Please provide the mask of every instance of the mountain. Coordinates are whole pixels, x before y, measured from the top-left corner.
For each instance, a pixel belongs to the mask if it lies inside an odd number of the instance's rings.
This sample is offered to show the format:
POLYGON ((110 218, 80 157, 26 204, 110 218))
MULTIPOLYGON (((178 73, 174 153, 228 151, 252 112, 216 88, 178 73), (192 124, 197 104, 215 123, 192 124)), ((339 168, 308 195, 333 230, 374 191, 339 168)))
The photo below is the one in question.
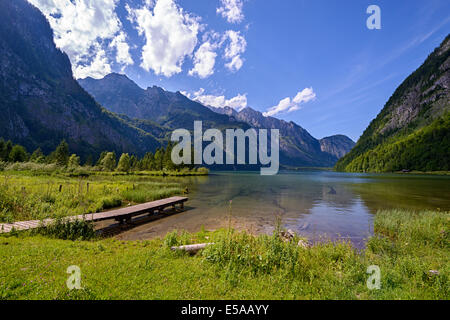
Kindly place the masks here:
POLYGON ((350 153, 341 159, 336 166, 336 170, 356 172, 387 172, 403 170, 438 171, 443 170, 450 171, 450 35, 448 35, 441 45, 430 54, 424 63, 399 86, 378 115, 370 124, 350 153))
POLYGON ((106 76, 102 79, 87 78, 78 80, 81 86, 87 91, 101 104, 109 110, 116 113, 125 115, 130 118, 139 119, 150 120, 170 129, 185 128, 192 131, 195 120, 202 120, 205 128, 221 128, 248 127, 244 124, 238 123, 232 118, 226 115, 217 114, 201 104, 191 100, 179 92, 173 93, 156 86, 150 87, 145 90, 141 88, 126 76, 114 73, 106 76))
POLYGON ((219 108, 207 107, 186 97, 179 92, 174 93, 155 86, 148 88, 144 90, 126 76, 112 73, 101 79, 86 78, 78 80, 81 86, 93 96, 98 102, 111 111, 117 113, 129 123, 155 135, 160 136, 155 132, 151 130, 155 123, 165 128, 172 129, 180 128, 193 129, 194 120, 202 120, 204 128, 215 128, 222 129, 239 127, 245 129, 251 127, 261 129, 279 129, 281 137, 280 146, 280 160, 282 164, 292 166, 333 166, 340 157, 335 151, 348 152, 351 148, 348 143, 339 146, 341 140, 337 140, 333 152, 322 151, 321 143, 309 134, 306 130, 292 122, 288 122, 271 117, 264 117, 262 113, 249 108, 238 112, 231 108, 219 108), (150 129, 145 126, 149 122, 153 123, 150 129))
POLYGON ((344 156, 355 146, 355 142, 346 136, 344 135, 333 135, 335 136, 326 137, 319 140, 320 145, 323 152, 334 155, 338 160, 344 156))
POLYGON ((57 49, 53 41, 53 33, 48 22, 39 10, 24 0, 5 1, 1 0, 0 5, 0 108, 2 115, 0 122, 0 136, 26 146, 30 151, 40 146, 46 153, 53 150, 63 138, 67 140, 70 150, 84 156, 91 153, 98 153, 104 150, 142 154, 159 146, 159 141, 149 133, 130 124, 100 106, 73 78, 69 59, 66 54, 57 49))
POLYGON ((279 129, 281 138, 280 145, 282 163, 287 165, 308 166, 333 166, 339 158, 346 154, 354 146, 354 142, 346 136, 341 135, 329 137, 319 140, 311 136, 305 129, 291 121, 289 122, 272 117, 266 117, 260 112, 248 107, 239 112, 229 107, 220 108, 210 107, 213 111, 231 116, 250 125, 251 127, 269 129, 279 129))

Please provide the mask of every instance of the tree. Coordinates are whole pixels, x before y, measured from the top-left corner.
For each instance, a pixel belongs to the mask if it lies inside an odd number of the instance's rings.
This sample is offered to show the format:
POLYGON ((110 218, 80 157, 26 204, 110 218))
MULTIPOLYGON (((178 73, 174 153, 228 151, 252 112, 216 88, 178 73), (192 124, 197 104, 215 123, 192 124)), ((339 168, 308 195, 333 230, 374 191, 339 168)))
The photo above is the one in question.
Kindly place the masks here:
POLYGON ((100 155, 98 160, 96 164, 97 166, 101 166, 102 161, 108 152, 107 151, 103 151, 100 155))
POLYGON ((175 168, 175 166, 173 162, 172 163, 171 155, 173 147, 171 141, 169 141, 166 148, 164 152, 163 159, 163 167, 168 170, 174 170, 175 168))
POLYGON ((154 157, 153 153, 149 152, 148 153, 147 152, 141 161, 140 160, 140 164, 139 168, 142 170, 155 170, 155 164, 154 157))
POLYGON ((89 154, 85 162, 85 165, 88 166, 92 166, 94 161, 93 158, 92 154, 89 154))
POLYGON ((79 158, 76 154, 72 154, 69 159, 68 162, 68 167, 71 168, 76 168, 80 166, 80 156, 79 158))
POLYGON ((113 171, 116 167, 116 157, 114 152, 108 152, 103 158, 100 164, 104 171, 113 171))
POLYGON ((4 153, 6 144, 3 138, 0 138, 0 161, 4 161, 7 159, 4 159, 4 153))
POLYGON ((11 152, 9 154, 9 161, 14 162, 23 162, 27 161, 28 157, 28 155, 24 147, 19 145, 14 145, 12 148, 11 152))
POLYGON ((31 162, 39 163, 43 163, 45 161, 45 157, 41 149, 39 148, 35 150, 31 156, 30 159, 31 162))
POLYGON ((163 162, 164 150, 158 149, 157 150, 154 156, 154 169, 159 171, 163 169, 163 162))
POLYGON ((130 168, 130 157, 128 153, 123 153, 120 158, 119 161, 117 168, 117 171, 124 172, 129 172, 130 168))
POLYGON ((51 158, 53 162, 61 166, 66 166, 68 162, 69 158, 69 150, 67 142, 64 139, 57 147, 53 153, 52 152, 51 158))
POLYGON ((11 141, 5 142, 2 138, 0 141, 0 161, 9 161, 9 155, 13 147, 12 143, 11 141))
POLYGON ((131 170, 136 171, 134 170, 138 170, 142 169, 140 167, 140 162, 138 158, 134 155, 133 154, 130 158, 130 166, 131 170))

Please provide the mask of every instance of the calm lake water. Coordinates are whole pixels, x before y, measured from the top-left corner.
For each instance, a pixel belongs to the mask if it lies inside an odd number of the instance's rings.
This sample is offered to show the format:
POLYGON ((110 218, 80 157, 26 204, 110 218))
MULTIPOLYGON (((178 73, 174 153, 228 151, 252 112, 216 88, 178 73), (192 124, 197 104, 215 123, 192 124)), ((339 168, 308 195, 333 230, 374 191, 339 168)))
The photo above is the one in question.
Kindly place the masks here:
POLYGON ((227 226, 231 223, 233 227, 257 233, 269 233, 273 231, 278 215, 285 227, 291 229, 313 241, 328 239, 348 239, 358 246, 362 246, 365 240, 373 231, 373 217, 378 210, 395 208, 410 209, 437 209, 450 211, 450 176, 382 174, 355 174, 320 171, 282 172, 275 176, 261 176, 255 172, 213 172, 209 177, 195 177, 172 179, 181 182, 189 188, 189 201, 184 212, 145 224, 140 225, 119 235, 120 239, 147 239, 165 235, 169 231, 176 229, 197 232, 204 226, 207 231, 227 226))

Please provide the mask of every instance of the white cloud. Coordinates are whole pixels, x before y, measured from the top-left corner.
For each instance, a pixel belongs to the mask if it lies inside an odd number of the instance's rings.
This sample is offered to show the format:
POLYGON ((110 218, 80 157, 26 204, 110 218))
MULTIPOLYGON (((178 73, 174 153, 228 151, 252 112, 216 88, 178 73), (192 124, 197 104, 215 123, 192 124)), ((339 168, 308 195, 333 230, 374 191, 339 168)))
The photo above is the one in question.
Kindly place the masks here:
POLYGON ((315 99, 316 98, 316 94, 314 92, 312 87, 308 88, 306 88, 299 92, 297 94, 294 98, 293 101, 294 104, 297 104, 306 103, 315 99))
POLYGON ((242 59, 241 54, 245 52, 247 44, 245 39, 240 32, 235 31, 229 30, 225 32, 222 42, 230 41, 229 42, 225 49, 224 58, 230 62, 225 64, 225 67, 229 69, 230 71, 235 72, 239 70, 243 65, 244 60, 242 59))
POLYGON ((54 32, 55 45, 68 54, 71 61, 75 78, 88 76, 101 77, 111 72, 111 65, 114 61, 109 57, 116 55, 115 62, 125 67, 133 63, 126 40, 126 36, 122 30, 122 25, 115 11, 118 0, 27 0, 39 8, 47 18, 54 32))
POLYGON ((312 101, 316 98, 316 94, 314 93, 313 88, 306 88, 299 92, 298 92, 296 96, 292 99, 289 97, 281 100, 278 105, 268 109, 269 110, 263 114, 267 117, 270 116, 274 116, 280 113, 289 113, 300 109, 302 104, 312 101))
POLYGON ((189 75, 193 76, 198 75, 202 79, 206 78, 210 76, 214 73, 214 68, 217 54, 214 50, 218 47, 214 44, 212 44, 208 41, 203 43, 196 52, 194 58, 194 67, 189 71, 189 75))
POLYGON ((146 5, 139 9, 131 9, 128 5, 127 8, 131 20, 137 24, 137 29, 141 35, 145 35, 146 43, 142 50, 142 61, 141 66, 147 71, 152 70, 158 75, 162 75, 169 77, 182 71, 182 65, 186 57, 191 57, 197 43, 197 36, 202 27, 199 22, 199 19, 186 13, 172 0, 157 0, 153 1, 147 1, 146 5))
POLYGON ((243 21, 244 20, 243 7, 243 0, 221 0, 221 5, 217 10, 217 14, 221 14, 223 18, 228 19, 226 20, 230 23, 239 23, 243 21))
POLYGON ((106 56, 106 52, 97 46, 95 55, 90 63, 86 65, 80 65, 76 66, 76 72, 77 78, 83 78, 90 77, 98 79, 103 77, 106 75, 111 73, 111 67, 106 56))
POLYGON ((124 32, 120 32, 119 35, 114 38, 109 47, 116 48, 117 52, 116 58, 116 62, 120 64, 127 65, 133 64, 133 61, 129 53, 130 48, 127 42, 126 41, 126 36, 124 32))
POLYGON ((205 91, 202 87, 199 91, 190 94, 186 92, 182 92, 182 94, 191 99, 198 102, 202 103, 203 105, 216 107, 217 108, 230 107, 239 111, 247 107, 247 94, 239 94, 236 96, 229 99, 226 99, 224 95, 217 96, 215 95, 209 95, 205 94, 204 95, 205 91))

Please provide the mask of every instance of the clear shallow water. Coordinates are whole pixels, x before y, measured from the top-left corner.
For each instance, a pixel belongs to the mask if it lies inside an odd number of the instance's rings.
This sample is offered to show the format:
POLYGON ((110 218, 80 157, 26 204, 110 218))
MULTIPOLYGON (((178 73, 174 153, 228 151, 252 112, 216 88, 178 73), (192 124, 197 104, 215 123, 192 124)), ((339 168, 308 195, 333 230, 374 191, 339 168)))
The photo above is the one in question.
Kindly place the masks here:
POLYGON ((147 239, 163 235, 174 229, 198 232, 203 225, 206 231, 228 226, 231 222, 233 227, 257 233, 271 233, 276 223, 276 216, 280 217, 283 225, 312 240, 345 238, 350 240, 359 247, 372 232, 372 223, 374 214, 381 209, 399 208, 408 209, 433 209, 450 210, 450 177, 425 175, 363 174, 355 174, 320 171, 282 172, 275 176, 262 176, 253 172, 215 172, 207 177, 195 177, 172 179, 181 182, 189 188, 189 201, 185 212, 145 224, 140 225, 119 235, 120 239, 147 239), (230 217, 230 200, 231 204, 231 220, 230 217))

